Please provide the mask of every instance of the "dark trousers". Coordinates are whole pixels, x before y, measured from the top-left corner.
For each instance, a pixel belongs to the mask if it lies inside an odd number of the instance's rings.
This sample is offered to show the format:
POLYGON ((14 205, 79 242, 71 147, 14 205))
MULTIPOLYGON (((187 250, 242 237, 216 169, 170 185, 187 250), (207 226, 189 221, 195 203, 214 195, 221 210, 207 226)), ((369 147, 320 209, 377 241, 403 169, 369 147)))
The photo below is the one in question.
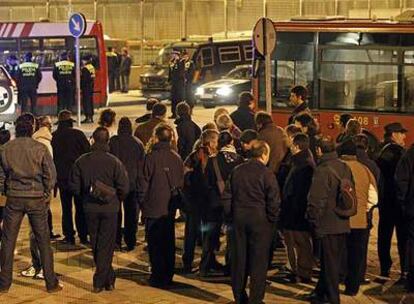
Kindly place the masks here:
POLYGON ((148 250, 152 272, 151 270, 150 282, 157 286, 162 286, 169 285, 172 281, 174 275, 175 259, 175 235, 174 216, 170 215, 162 218, 146 218, 146 235, 148 246, 148 250))
POLYGON ((183 263, 185 267, 191 267, 194 259, 194 253, 201 226, 201 219, 200 210, 194 208, 194 210, 189 210, 186 214, 186 219, 184 237, 184 252, 182 257, 183 263))
POLYGON ((380 262, 381 272, 383 274, 388 274, 392 265, 392 261, 390 253, 392 236, 394 232, 394 227, 396 230, 397 242, 401 271, 403 273, 407 273, 406 252, 407 234, 406 223, 402 213, 396 208, 393 209, 389 208, 381 208, 380 206, 379 211, 378 238, 378 253, 380 262))
POLYGON ((50 235, 47 220, 47 213, 49 208, 49 204, 41 199, 13 198, 8 198, 4 213, 3 228, 3 232, 0 253, 0 265, 1 269, 0 276, 0 288, 9 288, 12 283, 12 276, 14 253, 17 238, 24 215, 28 215, 30 224, 39 247, 41 263, 42 263, 47 289, 53 289, 59 283, 54 271, 53 258, 53 253, 50 244, 50 235))
POLYGON ((414 291, 414 218, 412 218, 407 220, 407 229, 408 233, 407 248, 407 264, 408 268, 407 283, 407 287, 409 291, 414 291))
POLYGON ((330 304, 340 304, 339 287, 340 276, 339 275, 341 262, 346 249, 346 242, 347 234, 338 234, 336 235, 326 235, 321 238, 321 270, 318 282, 315 289, 315 292, 320 299, 327 299, 330 304))
POLYGON ((48 214, 48 225, 51 237, 53 234, 53 218, 52 213, 49 207, 48 214))
POLYGON ((233 293, 236 303, 244 303, 255 304, 262 303, 265 293, 266 277, 268 266, 268 258, 273 224, 269 223, 263 211, 244 210, 242 211, 234 211, 233 224, 233 235, 231 238, 231 277, 233 293), (250 294, 248 298, 245 290, 248 276, 250 276, 250 294))
POLYGON ((123 202, 123 213, 121 207, 118 216, 117 243, 120 247, 122 243, 122 235, 123 233, 124 240, 126 244, 129 249, 133 249, 136 245, 136 236, 138 225, 138 209, 137 192, 130 192, 126 199, 123 202), (122 216, 124 216, 124 228, 122 233, 122 216))
POLYGON ((215 267, 218 263, 216 259, 215 251, 218 250, 219 245, 220 241, 220 233, 222 222, 202 221, 202 254, 199 268, 201 273, 207 274, 210 269, 215 267))
POLYGON ((184 100, 185 96, 185 89, 184 84, 173 84, 171 88, 171 111, 174 117, 176 114, 176 107, 178 103, 184 100))
POLYGON ((84 114, 87 118, 93 118, 94 113, 93 96, 93 90, 85 89, 83 90, 82 91, 82 103, 84 114))
POLYGON ((312 269, 314 264, 314 260, 312 248, 312 241, 310 232, 306 231, 284 230, 284 236, 289 263, 293 274, 302 278, 311 279, 312 275, 312 269))
POLYGON ((111 93, 116 90, 115 77, 115 73, 113 71, 109 71, 108 74, 108 85, 109 93, 111 93))
POLYGON ((30 112, 34 115, 36 115, 37 95, 37 91, 36 89, 32 89, 22 88, 19 92, 18 97, 21 108, 22 113, 24 112, 28 112, 27 102, 29 98, 30 100, 30 104, 31 108, 30 112))
POLYGON ((346 247, 347 252, 346 257, 346 273, 345 282, 346 290, 352 293, 358 293, 360 286, 361 281, 365 278, 366 265, 367 255, 369 236, 369 229, 351 229, 351 233, 347 236, 346 247))
POLYGON ((74 196, 68 189, 59 188, 60 195, 62 208, 62 228, 64 237, 73 241, 75 234, 73 223, 73 217, 72 208, 73 204, 72 202, 74 199, 75 211, 75 223, 77 232, 79 237, 81 241, 87 240, 88 229, 87 224, 85 219, 85 215, 82 202, 79 197, 74 196))
POLYGON ((96 288, 104 288, 105 286, 114 285, 115 281, 115 273, 112 267, 112 262, 115 246, 117 228, 117 213, 103 212, 88 212, 86 215, 90 236, 95 266, 96 266, 95 272, 93 278, 93 286, 96 288))
POLYGON ((121 74, 120 78, 121 82, 121 92, 127 93, 129 90, 129 75, 125 74, 121 74))
POLYGON ((58 114, 61 110, 67 109, 65 110, 71 110, 74 103, 74 95, 75 97, 74 91, 74 87, 68 86, 67 87, 59 88, 57 91, 57 110, 58 114))

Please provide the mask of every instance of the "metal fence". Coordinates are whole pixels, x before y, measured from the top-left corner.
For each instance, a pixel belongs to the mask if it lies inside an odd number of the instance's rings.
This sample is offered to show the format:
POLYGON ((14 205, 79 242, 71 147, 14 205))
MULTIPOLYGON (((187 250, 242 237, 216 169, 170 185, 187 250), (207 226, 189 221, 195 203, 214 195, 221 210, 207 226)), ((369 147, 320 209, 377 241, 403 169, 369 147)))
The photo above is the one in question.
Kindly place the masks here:
MULTIPOLYGON (((414 0, 143 0, 143 38, 150 40, 165 40, 178 39, 184 36, 199 35, 209 35, 226 30, 231 31, 251 30, 258 18, 265 14, 274 20, 288 19, 293 16, 302 15, 343 15, 349 17, 362 17, 367 18, 375 16, 381 18, 394 16, 406 9, 414 6, 414 0)), ((138 39, 142 37, 140 8, 142 0, 35 0, 30 2, 19 0, 0 0, 0 21, 36 21, 42 18, 47 18, 53 21, 66 20, 70 11, 79 11, 84 13, 88 19, 96 19, 102 22, 107 35, 114 38, 131 39, 138 39)))

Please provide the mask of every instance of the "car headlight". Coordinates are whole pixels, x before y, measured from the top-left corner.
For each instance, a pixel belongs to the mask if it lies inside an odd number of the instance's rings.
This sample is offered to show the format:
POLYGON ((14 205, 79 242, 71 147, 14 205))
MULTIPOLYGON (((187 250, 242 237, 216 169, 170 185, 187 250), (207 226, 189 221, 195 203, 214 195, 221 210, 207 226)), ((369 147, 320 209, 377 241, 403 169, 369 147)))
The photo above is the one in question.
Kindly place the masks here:
POLYGON ((204 88, 200 87, 199 86, 196 90, 195 96, 196 95, 204 95, 204 88))
POLYGON ((220 88, 216 91, 217 95, 224 96, 225 96, 225 97, 230 95, 233 91, 230 87, 226 86, 223 86, 225 87, 220 88))

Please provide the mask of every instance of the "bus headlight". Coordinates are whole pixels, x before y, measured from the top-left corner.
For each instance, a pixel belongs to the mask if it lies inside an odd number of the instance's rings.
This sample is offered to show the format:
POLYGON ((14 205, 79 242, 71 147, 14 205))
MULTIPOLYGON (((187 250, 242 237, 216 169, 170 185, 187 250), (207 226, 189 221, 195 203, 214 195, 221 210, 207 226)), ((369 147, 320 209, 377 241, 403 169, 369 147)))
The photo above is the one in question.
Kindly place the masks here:
POLYGON ((220 88, 216 91, 217 95, 223 96, 226 97, 233 93, 233 91, 230 87, 226 86, 225 86, 221 88, 220 88))
POLYGON ((199 86, 196 90, 195 96, 196 95, 200 95, 198 96, 204 95, 204 88, 200 87, 199 86))

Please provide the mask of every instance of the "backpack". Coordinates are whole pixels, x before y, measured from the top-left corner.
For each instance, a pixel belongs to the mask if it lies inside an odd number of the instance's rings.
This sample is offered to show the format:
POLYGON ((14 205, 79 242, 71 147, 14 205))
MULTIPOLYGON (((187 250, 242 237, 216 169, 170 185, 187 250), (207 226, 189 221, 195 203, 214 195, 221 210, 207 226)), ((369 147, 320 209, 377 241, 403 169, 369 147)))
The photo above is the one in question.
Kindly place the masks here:
POLYGON ((337 198, 336 207, 335 205, 334 211, 338 216, 344 218, 348 218, 353 216, 357 214, 357 202, 355 186, 351 180, 347 178, 340 177, 338 173, 330 167, 329 168, 330 171, 339 182, 339 192, 337 198))

